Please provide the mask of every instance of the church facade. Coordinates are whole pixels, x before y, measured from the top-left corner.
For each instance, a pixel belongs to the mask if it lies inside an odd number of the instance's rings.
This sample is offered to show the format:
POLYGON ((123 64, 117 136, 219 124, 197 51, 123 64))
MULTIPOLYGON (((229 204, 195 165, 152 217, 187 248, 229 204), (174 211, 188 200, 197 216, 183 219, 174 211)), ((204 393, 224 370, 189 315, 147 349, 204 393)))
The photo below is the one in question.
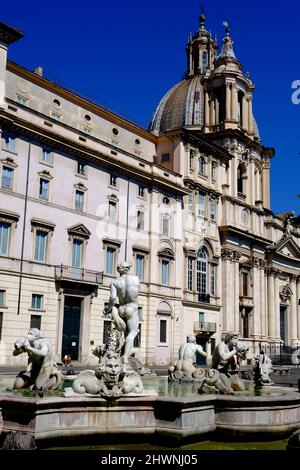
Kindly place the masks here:
POLYGON ((188 67, 185 78, 166 93, 158 105, 146 130, 47 79, 39 66, 32 72, 7 59, 8 45, 22 38, 22 32, 0 23, 0 365, 19 365, 26 357, 12 357, 13 343, 32 327, 39 327, 52 342, 57 362, 68 353, 75 364, 95 364, 92 348, 106 340, 111 322, 104 310, 109 296, 109 284, 117 274, 117 264, 126 259, 132 264, 132 272, 139 276, 141 285, 139 298, 140 330, 135 340, 134 352, 148 365, 167 365, 176 362, 179 347, 191 333, 209 354, 226 331, 235 330, 254 354, 262 341, 275 354, 282 345, 296 347, 300 346, 300 229, 298 220, 292 213, 274 214, 270 206, 270 164, 275 152, 262 143, 252 109, 254 85, 236 57, 230 32, 227 27, 220 52, 201 15, 197 32, 189 39, 186 50, 188 67))

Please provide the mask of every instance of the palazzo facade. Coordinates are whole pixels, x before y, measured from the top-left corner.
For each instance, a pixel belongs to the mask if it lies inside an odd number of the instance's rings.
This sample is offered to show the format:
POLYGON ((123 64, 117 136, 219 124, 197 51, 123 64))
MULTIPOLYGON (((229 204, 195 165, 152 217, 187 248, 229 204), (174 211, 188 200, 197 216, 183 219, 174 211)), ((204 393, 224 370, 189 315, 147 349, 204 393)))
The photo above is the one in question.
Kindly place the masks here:
POLYGON ((209 354, 226 331, 235 330, 254 353, 262 340, 276 351, 283 345, 296 347, 300 346, 300 220, 291 214, 274 214, 270 207, 270 164, 275 152, 262 143, 252 109, 253 83, 235 55, 228 27, 220 50, 205 25, 205 17, 201 14, 199 28, 189 40, 186 50, 188 67, 185 78, 166 93, 159 104, 146 130, 47 79, 40 66, 32 72, 7 59, 9 45, 23 37, 21 32, 0 22, 0 366, 20 365, 26 355, 12 357, 13 343, 33 326, 40 328, 53 344, 56 361, 69 353, 75 364, 94 364, 98 361, 92 354, 93 347, 104 342, 110 329, 110 319, 104 314, 111 280, 117 276, 117 264, 126 259, 132 263, 132 270, 140 279, 140 330, 133 350, 146 365, 167 365, 176 361, 179 346, 193 333, 209 354))

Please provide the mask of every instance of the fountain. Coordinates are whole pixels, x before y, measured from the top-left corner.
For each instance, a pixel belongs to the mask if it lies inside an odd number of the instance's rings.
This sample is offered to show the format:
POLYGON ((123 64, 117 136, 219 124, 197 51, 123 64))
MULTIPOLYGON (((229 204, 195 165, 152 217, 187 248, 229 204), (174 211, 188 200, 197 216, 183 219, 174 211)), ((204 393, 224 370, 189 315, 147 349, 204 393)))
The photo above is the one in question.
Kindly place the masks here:
MULTIPOLYGON (((254 359, 255 383, 241 380, 238 374, 241 361, 246 358, 247 348, 238 341, 235 332, 229 332, 224 340, 216 347, 212 360, 212 368, 207 372, 194 366, 196 352, 204 354, 196 343, 194 336, 189 336, 187 341, 179 350, 179 361, 169 369, 169 385, 167 377, 141 377, 130 365, 130 356, 134 338, 138 331, 137 299, 139 288, 138 278, 129 274, 130 266, 127 262, 119 266, 120 277, 111 284, 108 314, 112 316, 113 326, 108 344, 95 347, 94 354, 100 359, 96 370, 83 371, 73 382, 73 386, 64 390, 59 386, 61 375, 52 359, 52 352, 48 342, 40 332, 31 330, 25 339, 16 342, 15 351, 28 353, 31 363, 27 371, 20 374, 15 382, 15 390, 6 396, 0 396, 0 435, 5 447, 18 448, 28 445, 43 448, 54 442, 61 443, 75 440, 77 444, 84 438, 117 441, 121 436, 136 440, 137 436, 150 440, 155 437, 160 439, 167 438, 176 446, 186 438, 198 440, 208 435, 234 436, 246 440, 255 436, 258 440, 267 438, 276 439, 288 435, 300 428, 300 395, 298 390, 270 385, 271 363, 263 351, 254 359), (161 387, 153 391, 154 381, 161 387)), ((147 371, 139 364, 140 370, 147 371)))

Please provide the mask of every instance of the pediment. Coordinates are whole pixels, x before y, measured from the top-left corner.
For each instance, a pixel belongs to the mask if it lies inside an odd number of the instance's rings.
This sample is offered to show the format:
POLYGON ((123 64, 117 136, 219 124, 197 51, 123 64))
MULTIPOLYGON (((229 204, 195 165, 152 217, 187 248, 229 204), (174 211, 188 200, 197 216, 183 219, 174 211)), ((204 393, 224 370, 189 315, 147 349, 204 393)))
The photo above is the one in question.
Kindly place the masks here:
POLYGON ((78 224, 69 228, 68 231, 69 235, 81 237, 86 239, 89 238, 90 238, 91 232, 82 224, 78 224))
POLYGON ((277 243, 278 244, 273 247, 274 252, 280 255, 291 258, 296 258, 300 259, 300 248, 297 244, 293 239, 292 237, 287 237, 289 238, 284 238, 277 243))

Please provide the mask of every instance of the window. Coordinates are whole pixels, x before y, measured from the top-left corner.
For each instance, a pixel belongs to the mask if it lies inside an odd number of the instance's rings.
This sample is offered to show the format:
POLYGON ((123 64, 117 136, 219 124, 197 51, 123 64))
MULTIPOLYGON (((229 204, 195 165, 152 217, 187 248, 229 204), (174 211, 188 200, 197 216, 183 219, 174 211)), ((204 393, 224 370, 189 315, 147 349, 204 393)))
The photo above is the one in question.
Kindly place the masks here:
POLYGON ((115 263, 116 251, 114 248, 108 247, 106 253, 106 274, 113 275, 115 271, 115 263))
POLYGON ((139 210, 138 212, 137 210, 137 230, 144 230, 144 212, 139 210))
POLYGON ((0 254, 3 255, 8 255, 9 240, 10 226, 9 224, 0 222, 0 254))
POLYGON ((110 175, 110 185, 116 187, 117 185, 117 177, 115 175, 111 174, 110 175))
POLYGON ((76 268, 80 268, 82 267, 83 249, 83 241, 78 239, 73 239, 72 248, 72 267, 76 268))
POLYGON ((84 119, 88 122, 92 121, 91 120, 91 116, 87 114, 84 116, 84 119))
POLYGON ((163 258, 162 263, 162 284, 164 285, 168 285, 169 283, 169 264, 170 264, 168 260, 164 260, 163 258))
POLYGON ((55 98, 54 100, 53 98, 53 103, 58 109, 61 105, 61 104, 59 100, 55 98))
POLYGON ((198 195, 198 212, 199 216, 204 217, 205 217, 205 213, 206 197, 205 193, 200 192, 198 195))
POLYGON ((163 204, 167 206, 170 206, 171 202, 169 198, 168 197, 164 197, 163 200, 163 204))
POLYGON ((111 222, 115 222, 116 218, 116 214, 117 204, 115 202, 109 201, 108 212, 108 217, 111 222))
POLYGON ((57 113, 58 112, 51 111, 51 116, 54 120, 59 121, 60 121, 62 117, 61 114, 57 113))
POLYGON ((243 337, 245 338, 249 338, 250 336, 250 324, 251 308, 247 307, 242 310, 243 329, 243 337))
POLYGON ((168 162, 170 159, 170 155, 169 153, 165 153, 161 155, 163 156, 162 157, 161 161, 164 162, 168 162))
POLYGON ((141 346, 141 323, 139 323, 139 330, 137 335, 135 336, 134 340, 133 347, 138 348, 142 347, 141 346))
POLYGON ((159 330, 159 339, 160 343, 164 343, 163 344, 167 343, 167 320, 161 319, 159 323, 160 326, 159 330))
POLYGON ((207 52, 205 51, 203 51, 202 56, 202 73, 205 75, 207 71, 207 52))
POLYGON ((75 195, 75 209, 79 211, 83 211, 84 207, 84 192, 79 190, 76 190, 75 195))
POLYGON ((12 135, 7 133, 4 133, 3 136, 3 149, 8 151, 15 152, 16 150, 16 141, 15 136, 12 135))
POLYGON ((41 231, 42 230, 37 230, 35 236, 34 260, 40 262, 45 262, 46 256, 46 250, 47 232, 41 231))
POLYGON ((239 164, 237 171, 237 192, 241 194, 244 194, 245 192, 245 188, 246 172, 246 168, 244 164, 239 164))
POLYGON ((216 200, 215 198, 211 198, 210 201, 210 219, 214 221, 216 220, 216 200))
POLYGON ((189 212, 193 212, 193 193, 190 193, 188 197, 188 210, 189 212))
POLYGON ((36 328, 40 330, 41 328, 41 315, 31 315, 30 320, 30 329, 32 328, 36 328))
POLYGON ((242 274, 242 295, 247 297, 249 295, 248 282, 248 273, 244 272, 242 274))
POLYGON ((14 171, 12 168, 5 166, 3 166, 2 171, 2 176, 1 187, 5 189, 12 189, 13 187, 13 177, 14 171))
POLYGON ((45 179, 41 178, 40 177, 39 194, 39 198, 44 200, 48 200, 49 196, 49 181, 45 179))
POLYGON ((189 169, 190 171, 194 169, 194 152, 195 151, 191 150, 189 156, 189 169))
POLYGON ((201 156, 198 161, 199 168, 199 172, 201 175, 205 175, 206 171, 206 162, 204 157, 202 156, 201 156))
POLYGON ((170 222, 168 217, 163 217, 162 222, 162 228, 163 236, 169 237, 170 233, 170 222))
POLYGON ((205 313, 203 312, 199 312, 199 323, 201 328, 202 328, 205 321, 205 313))
POLYGON ((114 128, 112 130, 113 134, 117 136, 119 133, 118 129, 114 128))
POLYGON ((139 185, 138 188, 138 195, 141 197, 145 197, 145 187, 141 185, 139 185))
POLYGON ((4 313, 0 312, 0 340, 2 339, 2 335, 3 321, 3 314, 4 313))
POLYGON ((216 178, 216 163, 217 162, 213 161, 211 163, 211 177, 214 181, 216 178))
POLYGON ((77 162, 77 174, 83 176, 87 175, 86 174, 86 164, 85 164, 81 162, 77 162))
POLYGON ((192 291, 193 289, 193 273, 194 259, 192 257, 188 257, 188 286, 187 286, 189 291, 192 291))
POLYGON ((4 307, 5 305, 5 299, 6 291, 4 290, 0 290, 0 307, 4 307))
POLYGON ((43 308, 43 295, 39 294, 32 294, 31 308, 34 309, 38 310, 42 310, 43 308))
POLYGON ((17 103, 22 105, 25 106, 27 105, 28 101, 28 99, 22 96, 18 95, 17 96, 17 103))
POLYGON ((140 280, 143 280, 144 266, 144 257, 145 256, 137 254, 139 255, 136 255, 136 276, 138 276, 140 280))
POLYGON ((42 159, 41 157, 42 162, 51 165, 52 163, 52 152, 47 149, 42 149, 42 159))
POLYGON ((211 265, 210 268, 210 291, 211 295, 215 296, 216 294, 216 265, 211 265))
POLYGON ((135 139, 135 143, 138 147, 141 143, 139 139, 135 139))
POLYGON ((207 291, 207 256, 205 250, 202 248, 199 252, 197 260, 197 292, 200 294, 205 294, 207 291))

